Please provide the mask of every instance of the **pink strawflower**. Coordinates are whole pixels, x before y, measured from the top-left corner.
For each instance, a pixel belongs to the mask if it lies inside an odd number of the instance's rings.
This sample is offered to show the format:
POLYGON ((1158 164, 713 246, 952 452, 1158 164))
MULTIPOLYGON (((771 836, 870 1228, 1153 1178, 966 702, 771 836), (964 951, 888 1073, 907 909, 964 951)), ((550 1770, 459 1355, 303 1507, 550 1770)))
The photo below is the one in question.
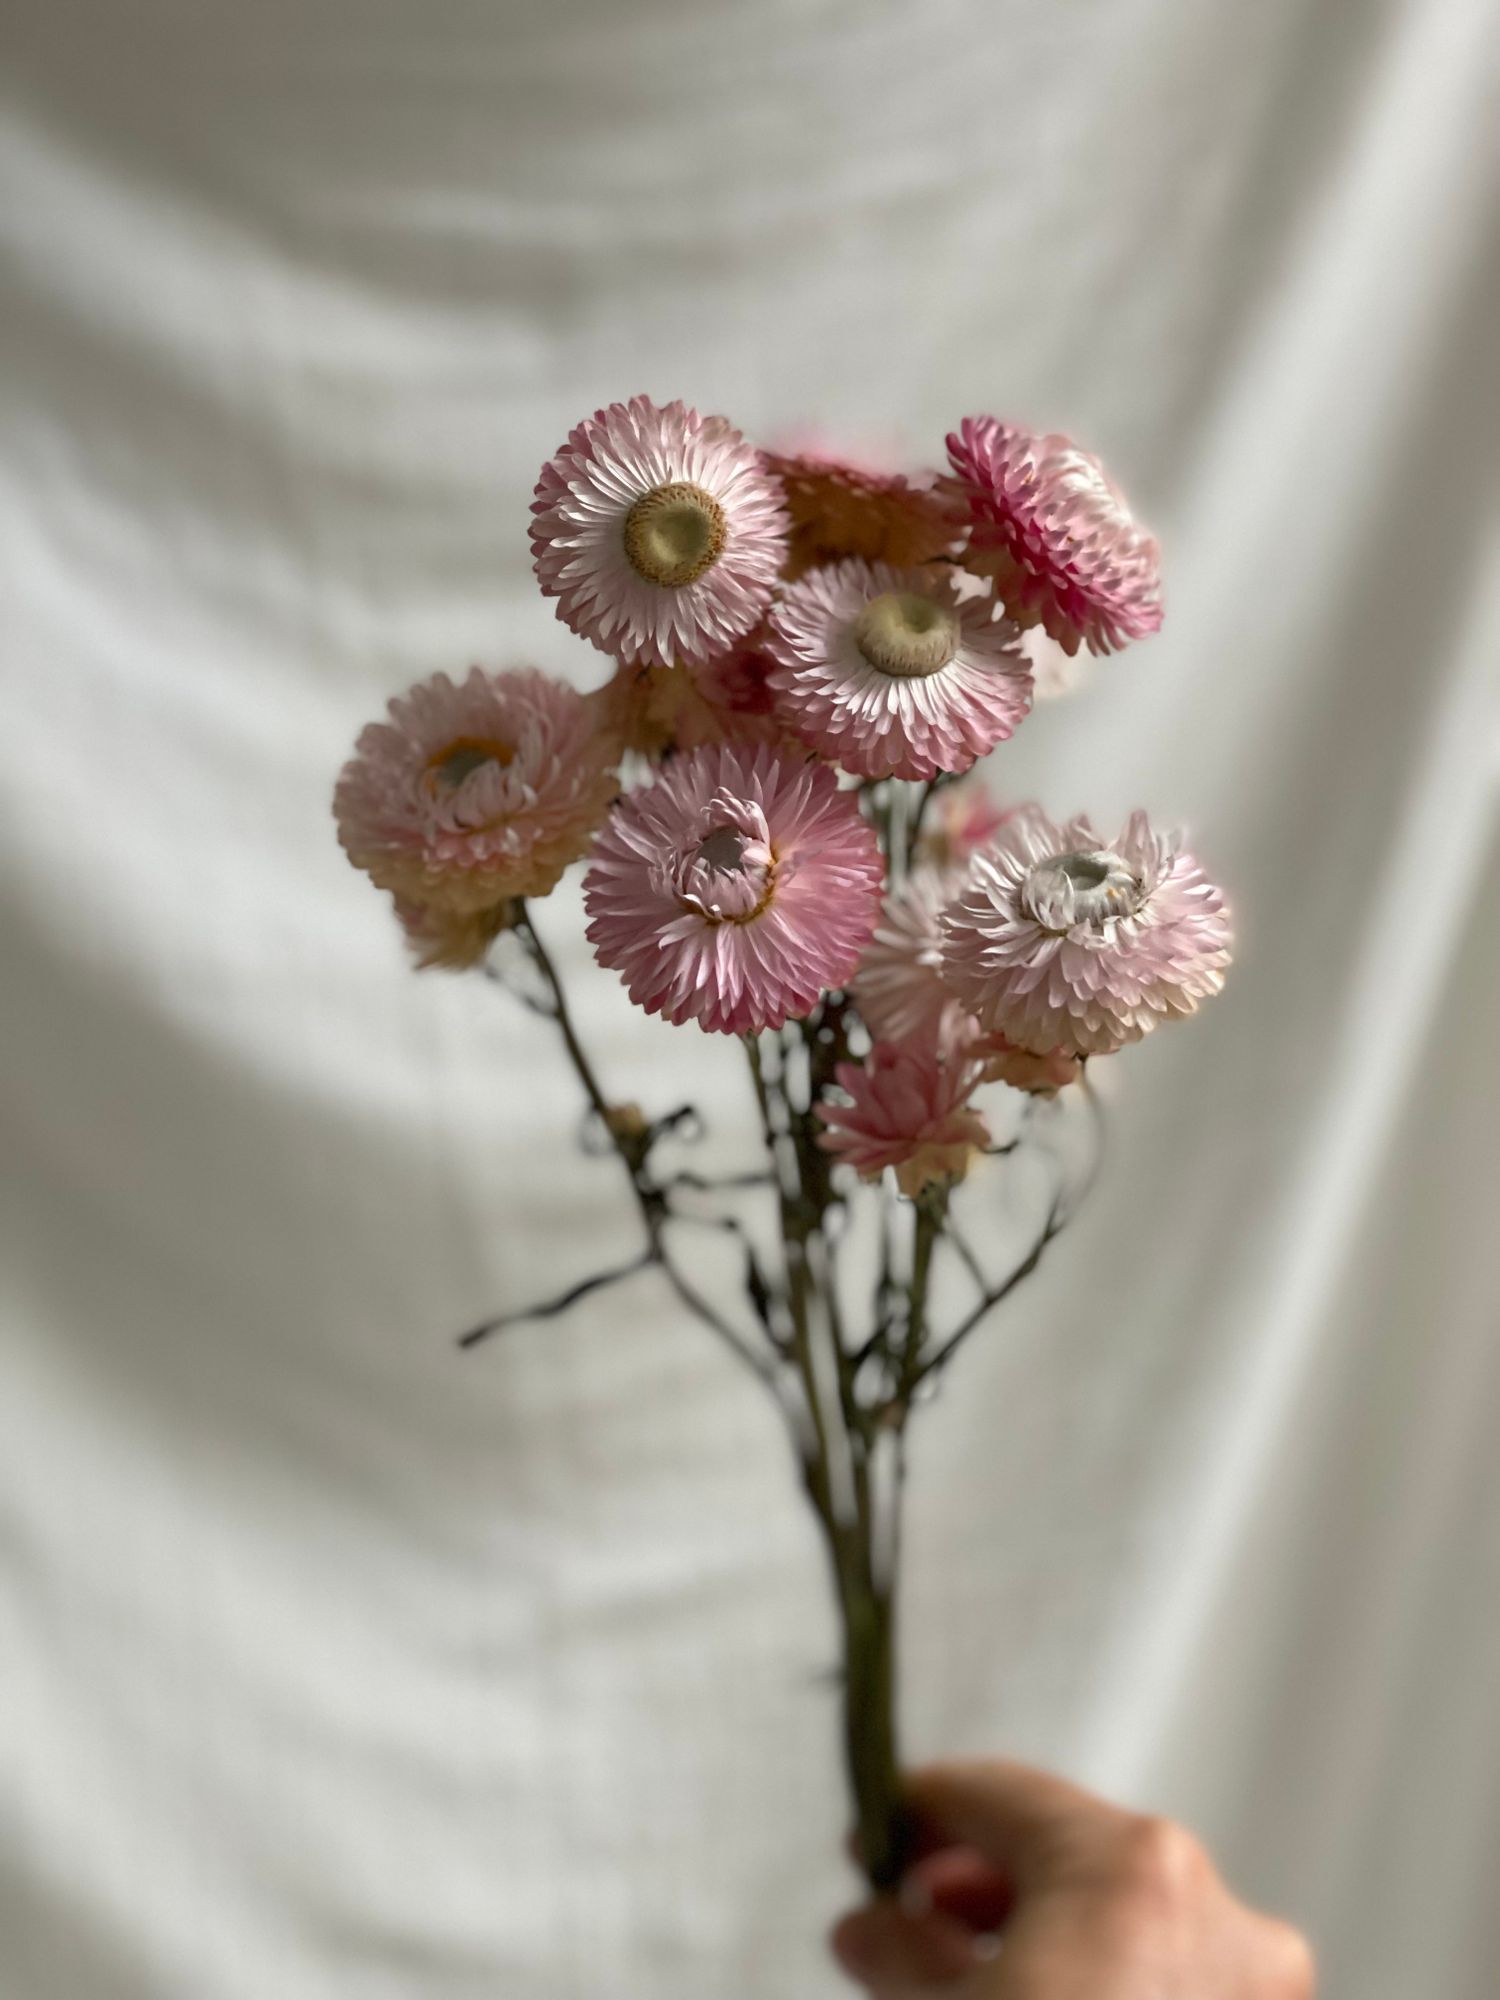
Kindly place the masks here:
POLYGON ((965 1008, 943 975, 943 912, 970 880, 965 867, 920 865, 884 901, 880 922, 850 986, 864 1024, 878 1041, 931 1043, 947 1060, 966 1059, 976 1065, 980 1082, 1001 1082, 1030 1093, 1050 1095, 1077 1079, 1081 1068, 1079 1057, 1059 1048, 1040 1055, 1014 1047, 1002 1034, 987 1032, 965 1008))
POLYGON ((437 907, 412 902, 398 896, 394 900, 395 912, 417 969, 467 970, 482 963, 499 933, 515 922, 521 905, 509 899, 488 910, 457 914, 437 907))
POLYGON ((947 439, 954 476, 946 490, 969 513, 971 562, 991 575, 1009 614, 1027 623, 1037 621, 1071 655, 1082 643, 1103 654, 1157 630, 1162 620, 1158 544, 1138 523, 1098 459, 1059 434, 1043 435, 983 416, 968 418, 947 439))
POLYGON ((614 747, 596 730, 593 706, 575 690, 532 669, 489 672, 476 666, 460 684, 441 672, 388 703, 389 721, 367 725, 337 782, 334 803, 340 841, 352 862, 400 898, 460 915, 489 910, 508 897, 546 895, 569 863, 583 853, 615 794, 614 747))
POLYGON ((815 1109, 826 1130, 818 1136, 819 1145, 856 1170, 865 1180, 878 1180, 887 1167, 895 1170, 899 1190, 913 1199, 932 1183, 962 1180, 976 1151, 988 1146, 990 1134, 983 1118, 967 1102, 980 1077, 977 1067, 963 1056, 944 1056, 931 1038, 911 1043, 878 1042, 864 1063, 843 1062, 834 1069, 837 1084, 850 1100, 847 1105, 821 1100, 815 1109))
POLYGON ((542 592, 558 599, 558 616, 593 644, 624 662, 642 661, 664 666, 710 658, 752 630, 766 610, 787 550, 787 524, 779 489, 756 451, 724 417, 704 417, 679 401, 660 408, 643 396, 607 407, 579 425, 541 473, 532 504, 531 547, 542 592))
POLYGON ((959 541, 962 521, 936 490, 933 474, 912 478, 849 461, 806 446, 800 453, 765 453, 766 468, 779 480, 791 523, 790 549, 785 574, 792 581, 816 567, 853 557, 903 568, 926 564, 959 541))
POLYGON ((621 972, 632 1000, 676 1024, 695 1018, 706 1030, 749 1035, 809 1013, 824 989, 846 982, 875 926, 883 869, 877 836, 828 767, 768 747, 705 746, 672 759, 653 784, 622 799, 596 842, 585 886, 589 938, 601 963, 621 972))
POLYGON ((1018 630, 988 599, 960 600, 945 569, 903 571, 852 560, 812 572, 788 588, 770 616, 768 648, 779 664, 770 678, 783 712, 799 734, 822 754, 862 777, 923 779, 965 770, 1018 726, 1030 708, 1030 670, 1017 644, 1018 630))
POLYGON ((892 1042, 937 1035, 963 1011, 941 976, 943 940, 941 917, 948 902, 966 884, 965 870, 952 867, 918 866, 884 898, 880 919, 850 985, 861 1016, 875 1039, 892 1042))
POLYGON ((1001 807, 978 778, 972 778, 937 791, 928 808, 919 842, 920 859, 938 866, 963 866, 975 852, 989 843, 1015 811, 1015 807, 1001 807))
POLYGON ((1101 1054, 1138 1039, 1163 1020, 1190 1014, 1221 987, 1230 958, 1231 932, 1222 896, 1173 837, 1154 835, 1143 812, 1133 814, 1113 846, 1106 848, 1086 818, 1058 827, 1034 806, 1017 813, 971 865, 970 882, 944 913, 944 978, 982 1028, 1033 1054, 1101 1054))

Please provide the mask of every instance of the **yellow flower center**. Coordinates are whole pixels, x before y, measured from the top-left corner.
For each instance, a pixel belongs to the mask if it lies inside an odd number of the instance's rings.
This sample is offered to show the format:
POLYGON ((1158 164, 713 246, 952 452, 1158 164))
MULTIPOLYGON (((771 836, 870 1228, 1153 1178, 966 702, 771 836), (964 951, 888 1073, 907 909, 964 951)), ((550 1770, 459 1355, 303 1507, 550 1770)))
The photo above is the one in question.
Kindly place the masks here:
POLYGON ((692 483, 674 482, 649 491, 633 504, 624 524, 624 545, 628 561, 644 580, 659 587, 677 589, 695 581, 715 563, 726 545, 726 523, 723 508, 713 496, 692 483))
POLYGON ((955 610, 936 599, 917 592, 889 591, 876 596, 863 608, 855 622, 852 635, 863 659, 876 670, 894 678, 924 678, 943 670, 953 659, 960 638, 960 623, 955 610))

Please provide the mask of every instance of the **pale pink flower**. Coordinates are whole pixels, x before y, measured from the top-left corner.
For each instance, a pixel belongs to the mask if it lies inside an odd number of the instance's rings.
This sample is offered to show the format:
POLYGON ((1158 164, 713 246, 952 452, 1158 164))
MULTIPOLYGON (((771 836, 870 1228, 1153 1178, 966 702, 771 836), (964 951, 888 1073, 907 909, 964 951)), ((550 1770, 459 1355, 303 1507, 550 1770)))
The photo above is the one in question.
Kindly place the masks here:
POLYGON ((787 550, 787 524, 779 489, 754 448, 721 416, 704 417, 679 401, 660 408, 641 396, 609 406, 578 425, 541 474, 532 504, 531 547, 542 592, 558 599, 558 616, 593 644, 623 661, 663 665, 708 659, 754 629, 767 607, 787 550))
POLYGON ((896 1042, 940 1033, 963 1011, 941 975, 943 940, 941 917, 946 904, 964 885, 967 876, 962 868, 919 866, 885 896, 879 921, 850 986, 862 1018, 876 1040, 896 1042))
POLYGON ((966 867, 920 865, 885 898, 879 924, 851 983, 851 993, 871 1034, 879 1041, 932 1043, 948 1060, 964 1058, 976 1065, 981 1082, 1002 1082, 1031 1093, 1050 1095, 1078 1078, 1080 1058, 1062 1049, 1039 1055, 1014 1047, 1003 1035, 987 1032, 965 1008, 943 975, 943 912, 970 880, 966 867))
POLYGON ((919 842, 920 859, 939 866, 962 866, 971 855, 989 843, 1016 809, 999 804, 979 779, 972 778, 939 790, 929 804, 919 842))
POLYGON ((1042 435, 985 416, 968 418, 947 439, 954 476, 946 491, 968 510, 971 561, 991 576, 1010 616, 1041 625, 1071 655, 1082 643, 1103 654, 1157 630, 1162 620, 1158 544, 1138 522, 1097 458, 1059 434, 1042 435))
POLYGON ((946 570, 901 570, 852 560, 812 572, 788 588, 770 616, 769 649, 778 663, 771 680, 783 712, 802 737, 824 755, 862 777, 923 779, 964 770, 1013 731, 1030 709, 1030 670, 1017 645, 1017 628, 986 599, 961 601, 946 570))
POLYGON ((849 1100, 848 1105, 821 1099, 815 1109, 825 1128, 817 1143, 868 1180, 878 1180, 887 1167, 895 1170, 899 1190, 913 1199, 932 1183, 962 1180, 976 1152, 988 1146, 990 1135, 984 1120, 967 1102, 980 1078, 978 1068, 963 1056, 945 1056, 930 1037, 913 1043, 878 1042, 864 1063, 840 1062, 834 1071, 837 1084, 849 1100))
POLYGON ((877 836, 828 767, 768 747, 707 746, 672 759, 653 784, 622 799, 596 842, 585 883, 589 938, 601 963, 621 972, 633 1001, 673 1022, 695 1019, 708 1030, 749 1035, 810 1012, 824 989, 845 984, 875 926, 883 869, 877 836))
POLYGON ((814 568, 852 557, 906 568, 927 563, 958 542, 963 521, 935 489, 935 475, 912 478, 839 458, 810 446, 797 453, 766 452, 766 468, 779 480, 791 522, 790 550, 784 574, 792 581, 814 568))
POLYGON ((488 672, 476 666, 460 684, 441 672, 388 703, 389 721, 367 725, 337 782, 334 803, 340 841, 352 862, 377 884, 407 901, 463 915, 491 909, 508 897, 546 895, 569 863, 583 853, 615 794, 614 747, 596 730, 593 706, 575 690, 532 669, 488 672))
POLYGON ((1154 835, 1144 813, 1134 813, 1113 845, 1106 847, 1086 818, 1058 827, 1034 806, 1017 813, 971 865, 969 883, 943 915, 945 980, 984 1029, 1033 1054, 1106 1054, 1143 1035, 1163 1020, 1190 1014, 1222 985, 1230 958, 1230 927, 1222 896, 1175 838, 1154 835))
POLYGON ((416 903, 398 896, 393 899, 396 914, 417 969, 466 970, 482 963, 499 933, 515 922, 521 905, 509 899, 488 910, 457 914, 434 906, 416 903))

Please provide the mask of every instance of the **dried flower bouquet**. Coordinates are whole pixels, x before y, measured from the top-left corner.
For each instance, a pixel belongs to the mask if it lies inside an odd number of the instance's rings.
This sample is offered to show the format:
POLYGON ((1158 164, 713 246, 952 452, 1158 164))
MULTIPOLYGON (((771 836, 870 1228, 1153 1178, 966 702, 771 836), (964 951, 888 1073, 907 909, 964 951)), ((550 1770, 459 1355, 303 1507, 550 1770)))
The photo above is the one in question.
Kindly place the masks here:
POLYGON ((555 1023, 587 1103, 591 1135, 618 1156, 641 1220, 641 1253, 624 1267, 582 1275, 552 1300, 472 1328, 465 1345, 651 1269, 776 1399, 828 1555, 842 1635, 844 1742, 864 1869, 878 1888, 900 1877, 904 1847, 896 1743, 896 1611, 905 1438, 911 1414, 971 1333, 1031 1273, 1078 1203, 1081 1176, 1060 1169, 1034 1238, 1008 1269, 996 1271, 961 1231, 953 1191, 984 1157, 1046 1144, 1070 1100, 1092 1101, 1085 1065, 1194 1010, 1223 984, 1231 942, 1224 900, 1190 854, 1137 813, 1108 841, 1084 817, 1056 823, 1033 805, 1000 810, 962 776, 1024 721, 1041 681, 1079 651, 1104 655, 1159 627, 1159 552, 1095 457, 1064 438, 973 417, 948 438, 949 470, 910 476, 754 447, 724 419, 637 397, 581 422, 541 473, 531 513, 535 574, 565 623, 615 661, 613 676, 592 696, 530 668, 432 676, 364 731, 335 791, 339 837, 351 860, 389 894, 419 967, 482 968, 555 1023), (581 860, 589 942, 643 1010, 741 1041, 764 1151, 743 1173, 713 1179, 672 1166, 695 1110, 651 1116, 604 1089, 580 1037, 533 907, 581 860), (721 1229, 737 1250, 744 1297, 715 1295, 683 1224, 721 1229), (858 1313, 848 1231, 859 1203, 874 1206, 873 1297, 858 1313), (969 1303, 941 1317, 933 1287, 940 1256, 967 1279, 969 1303))

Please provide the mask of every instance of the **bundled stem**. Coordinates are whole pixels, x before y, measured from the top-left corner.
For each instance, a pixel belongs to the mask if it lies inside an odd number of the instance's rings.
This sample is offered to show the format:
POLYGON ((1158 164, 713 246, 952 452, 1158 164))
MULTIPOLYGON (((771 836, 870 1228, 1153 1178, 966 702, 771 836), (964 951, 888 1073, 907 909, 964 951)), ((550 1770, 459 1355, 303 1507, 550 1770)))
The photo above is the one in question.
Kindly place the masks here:
MULTIPOLYGON (((558 972, 523 904, 516 929, 546 996, 526 1002, 555 1022, 598 1129, 626 1172, 644 1229, 645 1245, 634 1260, 582 1280, 544 1303, 483 1322, 461 1338, 465 1347, 521 1320, 554 1316, 592 1293, 652 1267, 661 1272, 681 1302, 771 1391, 787 1422, 798 1468, 830 1565, 841 1638, 842 1740, 863 1870, 877 1892, 895 1886, 910 1855, 902 1804, 897 1726, 897 1623, 906 1427, 920 1392, 940 1375, 971 1331, 1029 1276, 1078 1203, 1054 1199, 1039 1237, 1015 1269, 994 1283, 951 1223, 946 1184, 882 1211, 880 1266, 871 1330, 852 1339, 846 1330, 836 1259, 844 1197, 835 1186, 814 1113, 848 1051, 845 1002, 831 994, 806 1021, 744 1043, 769 1170, 712 1178, 679 1171, 661 1178, 652 1163, 656 1144, 684 1127, 684 1113, 648 1125, 615 1112, 582 1045, 558 972), (667 1238, 672 1220, 718 1227, 732 1233, 745 1255, 745 1287, 762 1337, 749 1338, 686 1277, 667 1238), (678 1196, 773 1191, 780 1256, 768 1272, 750 1232, 736 1215, 681 1211, 678 1196), (979 1296, 946 1334, 933 1330, 931 1290, 937 1244, 951 1240, 979 1296)), ((913 847, 930 790, 892 834, 904 856, 913 847)))

